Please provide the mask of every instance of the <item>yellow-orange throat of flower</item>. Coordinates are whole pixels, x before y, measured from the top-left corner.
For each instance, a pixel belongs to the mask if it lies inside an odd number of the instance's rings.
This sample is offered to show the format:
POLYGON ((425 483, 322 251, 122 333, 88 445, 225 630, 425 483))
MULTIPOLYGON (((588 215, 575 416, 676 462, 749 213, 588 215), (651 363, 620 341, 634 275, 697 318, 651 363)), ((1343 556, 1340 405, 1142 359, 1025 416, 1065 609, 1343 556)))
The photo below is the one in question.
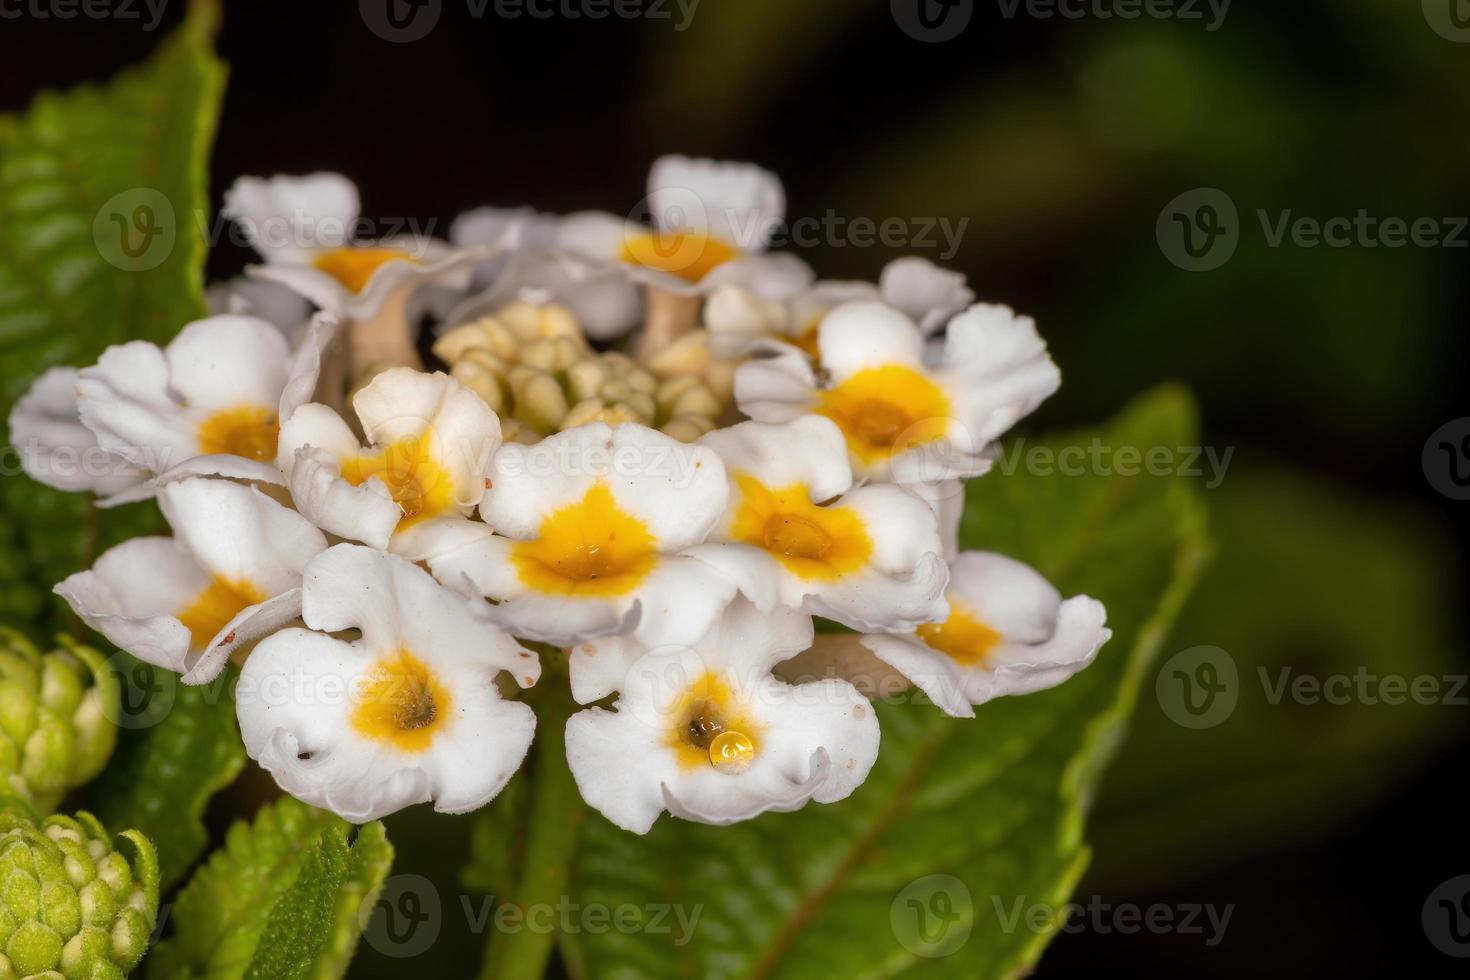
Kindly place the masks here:
POLYGON ((766 550, 795 575, 808 580, 834 581, 863 567, 871 555, 872 541, 859 515, 849 506, 817 506, 811 502, 807 487, 800 483, 773 489, 748 474, 736 473, 735 480, 740 499, 731 527, 731 538, 766 550))
POLYGON ((968 608, 950 598, 950 616, 942 623, 923 624, 918 628, 917 635, 926 645, 945 654, 963 666, 981 666, 1003 639, 1001 635, 982 621, 968 608))
POLYGON ((611 597, 624 595, 636 588, 658 563, 655 540, 643 522, 619 508, 608 486, 600 483, 593 486, 580 501, 558 509, 543 519, 537 539, 516 543, 510 557, 523 584, 545 594, 611 597))
POLYGON ((672 723, 665 736, 665 743, 674 753, 681 768, 688 770, 709 766, 729 774, 737 774, 749 768, 758 754, 763 727, 756 722, 725 680, 713 671, 701 675, 683 691, 671 715, 672 723))
POLYGON ((355 293, 362 291, 378 268, 390 260, 399 259, 411 262, 417 262, 409 253, 395 249, 372 247, 354 247, 350 246, 329 251, 316 257, 314 263, 317 268, 331 276, 348 289, 355 293))
POLYGON ((620 258, 624 262, 667 273, 696 284, 717 267, 738 257, 740 253, 734 246, 710 235, 692 232, 656 232, 625 237, 620 258))
POLYGON ((214 412, 197 425, 196 433, 201 455, 228 454, 259 461, 275 461, 280 425, 273 408, 259 405, 244 404, 214 412))
POLYGON ((247 580, 231 580, 216 576, 177 617, 189 631, 194 649, 202 649, 237 615, 247 607, 264 601, 267 597, 262 589, 247 580))
POLYGON ((355 691, 356 704, 350 718, 353 729, 366 737, 387 743, 402 752, 417 753, 429 748, 437 732, 446 725, 453 705, 452 696, 424 663, 406 649, 376 661, 355 691))
POLYGON ((824 394, 816 411, 837 423, 846 437, 849 449, 862 462, 871 464, 883 461, 900 452, 943 438, 948 433, 951 409, 948 397, 937 384, 916 370, 902 365, 886 365, 858 371, 824 394))
POLYGON ((400 440, 378 451, 349 458, 342 463, 343 478, 355 487, 374 477, 380 478, 401 511, 400 529, 420 520, 439 515, 455 506, 455 498, 452 477, 435 456, 432 430, 427 430, 421 435, 400 440))

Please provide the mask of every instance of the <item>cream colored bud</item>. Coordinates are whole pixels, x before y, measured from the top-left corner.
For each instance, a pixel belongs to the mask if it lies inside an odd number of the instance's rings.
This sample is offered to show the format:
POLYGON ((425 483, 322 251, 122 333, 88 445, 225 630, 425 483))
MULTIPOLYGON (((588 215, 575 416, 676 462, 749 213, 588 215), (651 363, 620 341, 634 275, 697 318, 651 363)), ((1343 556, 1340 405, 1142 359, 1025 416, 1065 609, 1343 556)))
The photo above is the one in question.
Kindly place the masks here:
POLYGON ((693 330, 683 335, 661 350, 652 353, 646 365, 655 375, 665 378, 687 375, 702 375, 710 364, 709 333, 703 330, 693 330))

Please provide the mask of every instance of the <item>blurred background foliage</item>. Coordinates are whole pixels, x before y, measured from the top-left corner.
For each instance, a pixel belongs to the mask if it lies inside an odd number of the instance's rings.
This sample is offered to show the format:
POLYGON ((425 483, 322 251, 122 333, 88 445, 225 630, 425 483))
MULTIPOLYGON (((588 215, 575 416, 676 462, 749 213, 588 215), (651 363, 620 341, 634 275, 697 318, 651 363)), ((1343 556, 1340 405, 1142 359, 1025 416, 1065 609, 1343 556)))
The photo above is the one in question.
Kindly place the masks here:
MULTIPOLYGON (((1439 36, 1414 0, 1235 0, 1218 31, 1201 21, 1005 18, 996 0, 975 0, 971 25, 952 42, 921 44, 900 32, 884 0, 702 0, 685 31, 676 5, 665 21, 470 18, 464 3, 446 2, 437 30, 415 44, 389 44, 366 31, 354 4, 229 4, 220 47, 233 68, 213 168, 214 199, 238 174, 337 168, 360 181, 367 216, 434 219, 441 235, 456 212, 482 204, 625 210, 640 199, 648 161, 667 151, 758 161, 784 177, 791 216, 969 220, 956 255, 915 251, 966 273, 978 294, 1035 315, 1067 377, 1062 391, 1027 424, 1030 432, 1098 421, 1159 380, 1182 379, 1201 399, 1209 446, 1236 449, 1223 482, 1207 489, 1217 553, 1164 654, 1206 643, 1229 651, 1244 680, 1239 708, 1222 726, 1193 732, 1170 723, 1146 688, 1132 733, 1093 811, 1094 863, 1078 893, 1116 900, 1238 902, 1230 941, 1203 958, 1196 937, 1064 935, 1042 961, 1041 975, 1067 975, 1105 955, 1122 969, 1233 977, 1271 957, 1279 970, 1361 967, 1408 942, 1422 948, 1418 903, 1468 859, 1451 781, 1464 779, 1464 706, 1270 704, 1256 673, 1465 674, 1465 508, 1433 493, 1420 469, 1420 446, 1439 424, 1465 414, 1467 248, 1272 247, 1256 216, 1448 218, 1468 214, 1470 47, 1439 36), (1161 208, 1197 186, 1225 190, 1242 214, 1240 250, 1218 271, 1191 274, 1169 264, 1154 236, 1161 208), (1277 914, 1331 933, 1331 946, 1281 947, 1277 914)), ((134 25, 7 22, 5 33, 22 40, 0 86, 0 112, 21 109, 36 87, 105 78, 156 41, 134 25)), ((403 866, 434 876, 464 863, 472 821, 408 812, 388 821, 403 866)), ((834 241, 798 251, 827 278, 870 278, 901 251, 834 241)), ((223 242, 209 260, 215 276, 237 273, 249 255, 223 242)), ((395 964, 365 948, 354 975, 389 975, 395 964)), ((455 964, 454 916, 434 955, 455 964)))

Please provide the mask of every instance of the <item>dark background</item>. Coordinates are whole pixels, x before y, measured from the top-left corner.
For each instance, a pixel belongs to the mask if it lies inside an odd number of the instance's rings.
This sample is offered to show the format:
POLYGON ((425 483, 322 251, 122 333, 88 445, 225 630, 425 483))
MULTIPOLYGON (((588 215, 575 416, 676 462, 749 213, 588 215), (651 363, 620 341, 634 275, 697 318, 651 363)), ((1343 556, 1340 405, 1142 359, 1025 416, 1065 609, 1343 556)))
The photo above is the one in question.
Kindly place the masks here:
MULTIPOLYGON (((1068 382, 1028 425, 1034 430, 1094 423, 1155 382, 1180 378, 1200 397, 1208 446, 1236 448, 1226 480, 1207 491, 1219 554, 1163 655, 1204 643, 1228 649, 1242 669, 1446 676, 1466 673, 1466 506, 1433 491, 1420 460, 1425 440, 1443 423, 1470 413, 1464 383, 1468 248, 1271 247, 1254 215, 1439 218, 1470 214, 1470 46, 1438 35, 1417 0, 1235 0, 1218 31, 1198 20, 1005 17, 999 0, 974 0, 971 23, 955 40, 925 44, 903 33, 885 0, 702 0, 685 32, 671 19, 472 18, 463 0, 446 0, 437 27, 415 43, 389 43, 367 29, 356 3, 228 2, 220 46, 232 69, 212 168, 214 201, 237 175, 339 169, 359 182, 368 218, 432 220, 441 236, 456 212, 483 204, 625 211, 641 198, 648 162, 666 151, 757 161, 784 178, 792 216, 970 220, 957 256, 914 250, 967 273, 978 295, 1036 315, 1068 382), (1196 274, 1170 264, 1155 235, 1159 214, 1179 193, 1219 187, 1240 207, 1240 249, 1223 268, 1196 274)), ((1237 714, 1217 729, 1193 733, 1167 722, 1149 681, 1134 730, 1099 801, 1090 834, 1097 851, 1079 900, 1236 906, 1223 942, 1211 949, 1201 936, 1081 932, 1060 937, 1041 961, 1041 977, 1106 971, 1139 976, 1445 975, 1465 964, 1434 951, 1420 923, 1420 907, 1435 885, 1470 869, 1463 798, 1467 759, 1464 706, 1267 704, 1248 682, 1237 714)), ((102 80, 142 58, 183 13, 172 0, 156 32, 136 20, 0 19, 0 112, 21 110, 39 89, 102 80)), ((413 814, 391 821, 402 867, 448 882, 465 853, 465 821, 413 814)), ((800 252, 827 278, 872 278, 897 251, 832 242, 800 252)), ((468 971, 476 941, 445 941, 435 960, 446 976, 468 971)), ((212 277, 238 273, 249 255, 225 242, 210 257, 212 277)), ((402 970, 364 948, 354 976, 402 970)))

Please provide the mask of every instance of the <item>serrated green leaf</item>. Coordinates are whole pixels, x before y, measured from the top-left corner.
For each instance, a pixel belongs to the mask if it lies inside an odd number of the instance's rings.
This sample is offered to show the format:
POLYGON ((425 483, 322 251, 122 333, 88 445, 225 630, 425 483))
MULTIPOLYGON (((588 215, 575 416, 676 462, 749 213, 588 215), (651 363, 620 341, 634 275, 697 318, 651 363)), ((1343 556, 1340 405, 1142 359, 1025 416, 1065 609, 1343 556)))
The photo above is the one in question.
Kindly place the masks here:
POLYGON ((245 975, 246 980, 305 980, 309 978, 336 978, 345 973, 366 917, 392 863, 393 851, 380 821, 362 827, 349 844, 349 826, 340 822, 322 833, 294 883, 275 903, 245 975))
POLYGON ((123 710, 120 722, 123 732, 108 768, 85 790, 89 808, 108 824, 139 829, 157 843, 164 889, 175 883, 202 853, 208 840, 202 817, 211 797, 233 781, 244 765, 245 754, 236 723, 232 693, 237 672, 232 666, 213 684, 199 687, 182 685, 176 676, 119 652, 113 662, 124 678, 123 710))
POLYGON ((292 943, 302 963, 315 964, 315 971, 265 974, 272 976, 341 976, 359 931, 357 907, 380 886, 393 854, 379 822, 360 829, 354 843, 348 844, 349 825, 331 813, 285 798, 260 810, 252 821, 233 824, 223 845, 181 890, 170 916, 172 934, 154 949, 145 964, 149 980, 238 979, 274 955, 267 952, 268 944, 292 943), (262 936, 273 929, 264 947, 262 936))
MULTIPOLYGON (((717 829, 664 818, 643 838, 591 819, 574 870, 572 897, 579 904, 644 909, 639 930, 580 931, 560 937, 564 958, 574 975, 589 977, 872 977, 914 972, 971 977, 1004 977, 1030 968, 1059 924, 1054 920, 1034 929, 1010 916, 1035 904, 1060 910, 1085 865, 1083 814, 1137 695, 1139 679, 1189 588, 1206 551, 1203 510, 1193 489, 1178 477, 1036 476, 1020 470, 973 481, 962 539, 966 546, 999 550, 1034 564, 1067 594, 1086 593, 1105 601, 1115 636, 1092 667, 1053 691, 990 703, 971 721, 949 719, 925 704, 882 705, 883 749, 869 779, 849 800, 717 829), (904 928, 939 927, 937 946, 899 940, 904 928), (964 884, 940 881, 945 901, 934 905, 933 875, 952 875, 964 884), (941 917, 924 924, 915 918, 928 910, 941 917)), ((1186 446, 1198 443, 1192 403, 1183 393, 1168 388, 1139 400, 1108 428, 1046 443, 1088 445, 1094 437, 1114 446, 1186 446)))
MULTIPOLYGON (((134 339, 166 341, 186 322, 204 315, 203 271, 206 243, 196 229, 196 216, 207 213, 207 160, 223 88, 224 68, 210 51, 217 13, 212 3, 195 3, 185 24, 147 64, 124 73, 108 85, 39 95, 24 115, 0 126, 0 419, 40 371, 57 364, 88 365, 108 345, 134 339)), ((44 602, 51 583, 87 564, 101 547, 157 526, 154 507, 146 505, 103 514, 93 509, 86 495, 60 493, 15 475, 0 488, 6 526, 0 534, 7 570, 0 606, 5 616, 32 621, 53 605, 44 602)))

